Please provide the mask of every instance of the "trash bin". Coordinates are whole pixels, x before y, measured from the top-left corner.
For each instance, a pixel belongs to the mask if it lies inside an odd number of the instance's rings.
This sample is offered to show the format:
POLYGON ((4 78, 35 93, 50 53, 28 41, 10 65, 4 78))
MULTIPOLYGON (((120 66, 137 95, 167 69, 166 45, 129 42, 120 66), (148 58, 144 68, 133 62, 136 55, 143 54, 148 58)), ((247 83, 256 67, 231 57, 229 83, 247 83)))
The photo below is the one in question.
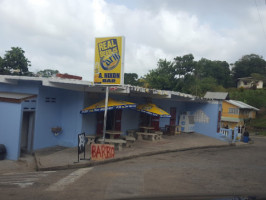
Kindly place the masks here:
POLYGON ((6 156, 6 150, 5 145, 1 144, 0 145, 0 160, 4 160, 6 156))
POLYGON ((249 132, 247 131, 245 131, 243 135, 244 137, 243 138, 243 142, 248 143, 249 141, 249 132))
POLYGON ((244 136, 243 141, 244 143, 248 143, 249 141, 249 136, 244 136))

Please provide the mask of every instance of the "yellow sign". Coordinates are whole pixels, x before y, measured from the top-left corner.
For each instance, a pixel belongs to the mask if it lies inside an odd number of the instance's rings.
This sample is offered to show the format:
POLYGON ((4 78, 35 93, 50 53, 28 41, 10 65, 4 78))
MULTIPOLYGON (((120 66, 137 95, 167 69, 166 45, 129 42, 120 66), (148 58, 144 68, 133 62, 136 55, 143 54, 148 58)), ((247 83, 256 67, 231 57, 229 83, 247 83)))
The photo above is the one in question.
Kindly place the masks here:
POLYGON ((124 71, 123 67, 124 61, 124 37, 107 37, 105 38, 96 38, 95 45, 95 56, 94 79, 94 84, 107 85, 120 85, 124 84, 124 71))

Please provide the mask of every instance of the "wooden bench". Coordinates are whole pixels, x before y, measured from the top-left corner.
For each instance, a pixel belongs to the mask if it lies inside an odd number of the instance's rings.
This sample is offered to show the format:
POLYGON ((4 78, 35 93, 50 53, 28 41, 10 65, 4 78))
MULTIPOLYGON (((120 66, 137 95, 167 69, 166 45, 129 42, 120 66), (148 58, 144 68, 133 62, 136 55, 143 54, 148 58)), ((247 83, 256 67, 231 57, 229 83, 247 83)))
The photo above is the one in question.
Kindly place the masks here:
MULTIPOLYGON (((120 139, 105 139, 105 143, 110 144, 114 144, 116 149, 119 151, 123 150, 122 149, 122 145, 128 143, 124 140, 120 139)), ((100 142, 103 142, 103 138, 101 138, 97 140, 100 142)))
POLYGON ((147 138, 151 140, 152 141, 156 140, 155 139, 156 134, 154 133, 148 133, 140 132, 136 132, 137 136, 137 140, 141 140, 147 138))

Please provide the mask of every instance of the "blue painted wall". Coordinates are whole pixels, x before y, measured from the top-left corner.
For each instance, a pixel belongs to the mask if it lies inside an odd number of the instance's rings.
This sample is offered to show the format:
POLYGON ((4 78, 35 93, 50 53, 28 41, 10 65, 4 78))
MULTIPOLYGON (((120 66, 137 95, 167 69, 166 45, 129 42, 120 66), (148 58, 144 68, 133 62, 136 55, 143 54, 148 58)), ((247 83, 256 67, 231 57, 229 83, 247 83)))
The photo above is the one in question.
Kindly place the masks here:
POLYGON ((61 98, 60 100, 61 108, 61 124, 63 129, 63 133, 58 141, 58 145, 71 147, 76 146, 77 146, 78 142, 77 135, 82 132, 82 116, 80 113, 80 108, 82 108, 84 104, 84 94, 83 92, 79 92, 66 90, 61 90, 60 94, 61 98))
POLYGON ((21 104, 13 103, 0 102, 0 144, 4 144, 6 146, 7 152, 7 159, 13 160, 17 160, 20 154, 20 137, 21 117, 22 119, 21 110, 21 104))
POLYGON ((57 137, 52 134, 51 129, 53 127, 61 126, 61 122, 60 101, 60 96, 58 90, 59 89, 47 87, 40 87, 39 94, 37 98, 37 106, 35 120, 35 127, 34 146, 34 150, 46 147, 53 146, 57 145, 57 137), (53 99, 54 97, 54 101, 53 103, 53 99))
POLYGON ((0 83, 0 91, 3 92, 10 92, 23 93, 34 94, 38 94, 39 90, 39 88, 41 85, 41 83, 37 81, 18 81, 18 83, 17 85, 7 84, 0 83))
POLYGON ((199 110, 203 111, 205 115, 209 118, 209 122, 208 123, 202 122, 195 122, 194 132, 195 132, 211 137, 215 138, 220 139, 219 134, 217 134, 218 113, 219 109, 219 104, 214 102, 210 103, 200 103, 194 102, 196 103, 186 103, 186 111, 191 111, 192 115, 193 114, 199 110))
MULTIPOLYGON (((88 135, 95 135, 96 133, 97 117, 96 113, 90 113, 88 114, 80 114, 80 115, 82 118, 82 131, 80 132, 85 132, 87 136, 88 135)), ((94 93, 85 93, 84 96, 84 104, 80 107, 78 111, 80 112, 82 109, 94 104, 105 98, 102 94, 94 93)))
POLYGON ((48 87, 40 87, 37 103, 37 107, 35 127, 34 149, 38 149, 58 145, 70 147, 77 145, 77 136, 82 130, 82 116, 78 113, 83 106, 84 98, 83 92, 79 92, 61 89, 48 87), (62 127, 62 134, 55 136, 50 130, 54 127, 62 127))

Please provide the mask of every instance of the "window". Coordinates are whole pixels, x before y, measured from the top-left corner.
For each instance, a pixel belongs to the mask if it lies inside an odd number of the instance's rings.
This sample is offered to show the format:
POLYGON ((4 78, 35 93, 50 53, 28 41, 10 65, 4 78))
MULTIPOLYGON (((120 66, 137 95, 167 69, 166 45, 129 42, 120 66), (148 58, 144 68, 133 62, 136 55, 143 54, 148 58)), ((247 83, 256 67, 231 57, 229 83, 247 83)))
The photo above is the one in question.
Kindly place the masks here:
POLYGON ((56 98, 46 97, 45 100, 46 103, 50 103, 48 102, 52 103, 56 103, 56 98))
POLYGON ((237 108, 229 108, 229 109, 228 113, 231 114, 239 114, 239 109, 237 108))

